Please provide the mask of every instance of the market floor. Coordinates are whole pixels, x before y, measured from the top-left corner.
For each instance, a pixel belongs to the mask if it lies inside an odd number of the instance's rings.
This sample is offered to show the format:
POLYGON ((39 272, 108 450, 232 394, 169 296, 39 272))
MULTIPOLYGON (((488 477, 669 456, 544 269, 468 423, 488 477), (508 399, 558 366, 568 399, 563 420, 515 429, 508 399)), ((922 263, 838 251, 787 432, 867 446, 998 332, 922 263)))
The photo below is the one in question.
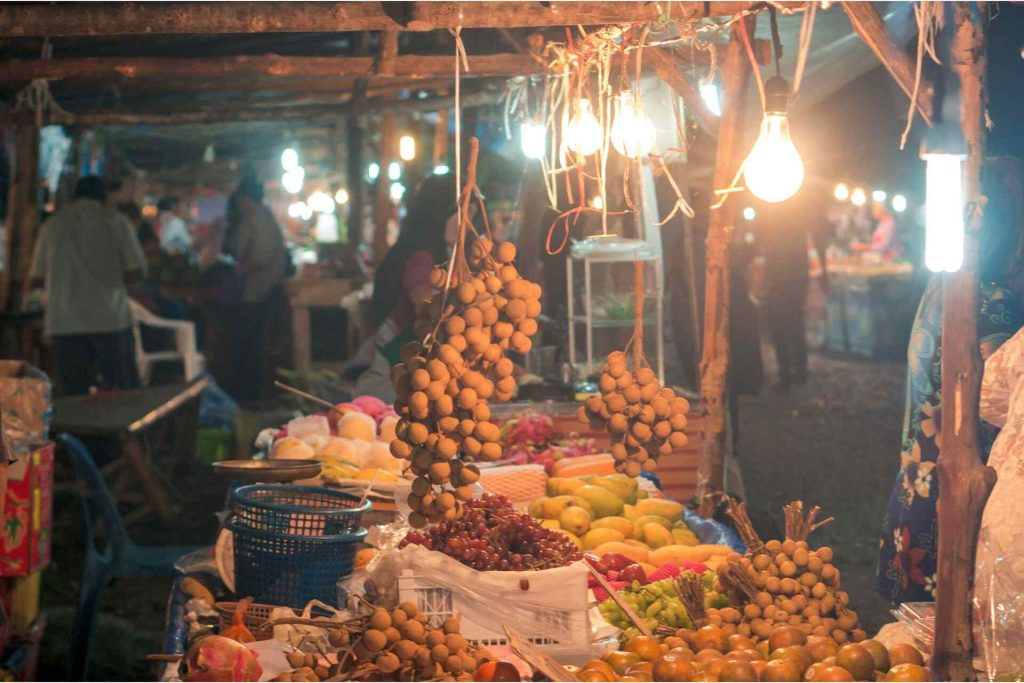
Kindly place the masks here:
POLYGON ((898 464, 906 372, 902 363, 853 361, 812 353, 808 383, 785 394, 773 391, 774 371, 773 355, 766 349, 766 387, 760 396, 741 398, 739 423, 740 459, 747 499, 760 515, 769 515, 782 529, 782 504, 800 499, 808 506, 821 505, 825 516, 834 515, 837 521, 814 533, 812 541, 833 547, 842 582, 868 633, 891 620, 887 604, 873 589, 879 534, 887 501, 898 464))

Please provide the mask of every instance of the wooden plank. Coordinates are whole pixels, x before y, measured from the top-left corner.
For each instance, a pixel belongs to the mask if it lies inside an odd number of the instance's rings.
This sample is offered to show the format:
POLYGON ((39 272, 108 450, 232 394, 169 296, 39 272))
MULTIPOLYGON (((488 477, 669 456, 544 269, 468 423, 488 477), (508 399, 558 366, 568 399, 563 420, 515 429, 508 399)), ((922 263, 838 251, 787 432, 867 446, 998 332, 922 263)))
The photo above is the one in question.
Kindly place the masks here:
MULTIPOLYGON (((97 2, 93 3, 32 3, 0 5, 0 36, 62 36, 300 32, 318 33, 322 32, 396 30, 422 31, 460 26, 464 28, 498 28, 637 23, 656 21, 663 17, 684 21, 710 16, 730 16, 760 4, 753 2, 509 2, 466 3, 452 2, 298 2, 274 3, 252 2, 194 2, 186 4, 167 2, 97 2)), ((777 3, 797 7, 804 3, 777 3)))
MULTIPOLYGON (((724 475, 724 455, 727 415, 727 377, 729 361, 729 286, 730 248, 736 215, 737 201, 730 200, 711 212, 706 242, 705 311, 703 334, 703 351, 700 363, 701 389, 701 428, 698 496, 722 490, 724 475)), ((745 54, 740 31, 745 23, 748 36, 752 37, 757 22, 752 15, 736 25, 732 30, 721 72, 723 96, 712 188, 728 188, 743 159, 742 130, 745 109, 745 93, 750 74, 750 67, 745 54)))
MULTIPOLYGON (((273 54, 196 58, 187 56, 170 58, 148 57, 84 57, 61 59, 0 60, 0 82, 27 81, 38 78, 56 80, 72 78, 91 79, 109 79, 113 78, 174 80, 235 78, 243 76, 268 76, 278 78, 346 78, 369 77, 427 78, 452 75, 452 59, 450 55, 397 55, 397 31, 387 31, 382 34, 390 37, 388 55, 343 57, 284 56, 273 54)), ((512 76, 540 73, 544 65, 529 54, 509 54, 470 55, 468 76, 512 76)))
MULTIPOLYGON (((864 42, 872 51, 908 97, 913 97, 916 65, 913 59, 887 29, 885 21, 873 2, 852 2, 847 0, 840 2, 854 29, 864 42)), ((918 111, 927 125, 932 126, 933 112, 934 86, 929 78, 922 76, 918 89, 916 103, 918 111)))
POLYGON ((8 214, 5 241, 5 265, 0 282, 0 303, 4 310, 20 309, 21 299, 25 294, 29 285, 28 278, 32 255, 39 226, 38 180, 39 168, 39 129, 33 112, 23 111, 14 114, 14 169, 10 177, 8 214))
POLYGON ((958 272, 945 275, 943 285, 941 393, 942 397, 941 450, 938 460, 939 497, 937 502, 938 536, 936 626, 932 665, 938 680, 976 680, 973 665, 972 600, 975 553, 983 510, 997 478, 995 470, 982 463, 978 429, 980 389, 983 365, 980 357, 977 324, 978 288, 978 239, 983 220, 984 199, 981 187, 981 167, 985 153, 985 73, 987 65, 985 27, 987 20, 986 3, 959 2, 954 5, 955 28, 951 53, 952 68, 960 80, 960 122, 968 153, 964 170, 965 232, 964 262, 958 272))

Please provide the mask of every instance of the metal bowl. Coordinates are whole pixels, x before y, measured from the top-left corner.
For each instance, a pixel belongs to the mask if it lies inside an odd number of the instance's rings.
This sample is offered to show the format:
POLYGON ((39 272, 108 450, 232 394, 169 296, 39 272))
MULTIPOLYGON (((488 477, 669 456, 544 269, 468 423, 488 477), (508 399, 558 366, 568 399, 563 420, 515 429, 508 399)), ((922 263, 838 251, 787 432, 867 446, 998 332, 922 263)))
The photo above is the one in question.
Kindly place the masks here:
POLYGON ((219 475, 230 480, 240 480, 248 482, 288 482, 315 477, 320 474, 322 467, 322 462, 314 460, 281 459, 253 460, 249 459, 227 460, 213 463, 214 471, 219 475))

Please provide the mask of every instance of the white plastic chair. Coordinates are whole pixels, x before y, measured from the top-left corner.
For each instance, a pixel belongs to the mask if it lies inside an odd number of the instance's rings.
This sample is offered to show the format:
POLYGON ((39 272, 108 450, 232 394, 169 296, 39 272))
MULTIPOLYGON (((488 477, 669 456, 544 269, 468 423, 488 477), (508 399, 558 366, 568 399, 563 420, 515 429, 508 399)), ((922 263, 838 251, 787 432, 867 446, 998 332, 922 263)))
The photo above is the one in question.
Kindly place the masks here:
POLYGON ((184 365, 184 381, 191 381, 203 372, 206 358, 197 350, 195 327, 194 322, 167 319, 156 316, 135 300, 129 300, 133 321, 132 329, 134 338, 136 363, 142 385, 147 387, 151 379, 153 366, 160 362, 181 360, 184 365), (149 352, 143 347, 141 325, 174 331, 175 339, 175 350, 157 351, 149 352))

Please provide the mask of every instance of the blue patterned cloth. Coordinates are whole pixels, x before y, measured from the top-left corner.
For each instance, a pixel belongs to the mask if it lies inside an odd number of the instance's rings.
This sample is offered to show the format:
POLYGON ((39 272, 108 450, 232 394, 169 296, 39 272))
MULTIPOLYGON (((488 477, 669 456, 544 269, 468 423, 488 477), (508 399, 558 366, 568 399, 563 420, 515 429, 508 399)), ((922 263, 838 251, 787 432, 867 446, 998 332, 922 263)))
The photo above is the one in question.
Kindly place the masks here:
MULTIPOLYGON (((875 586, 882 596, 894 603, 934 601, 936 588, 937 532, 936 502, 938 495, 937 459, 941 445, 941 339, 942 293, 941 280, 934 276, 924 293, 916 315, 908 348, 907 391, 902 438, 901 467, 894 483, 883 527, 875 586)), ((992 284, 981 286, 978 331, 982 357, 986 358, 1015 333, 1024 323, 1018 301, 1010 291, 992 284)), ((998 431, 985 423, 981 423, 982 458, 986 459, 998 431)))

